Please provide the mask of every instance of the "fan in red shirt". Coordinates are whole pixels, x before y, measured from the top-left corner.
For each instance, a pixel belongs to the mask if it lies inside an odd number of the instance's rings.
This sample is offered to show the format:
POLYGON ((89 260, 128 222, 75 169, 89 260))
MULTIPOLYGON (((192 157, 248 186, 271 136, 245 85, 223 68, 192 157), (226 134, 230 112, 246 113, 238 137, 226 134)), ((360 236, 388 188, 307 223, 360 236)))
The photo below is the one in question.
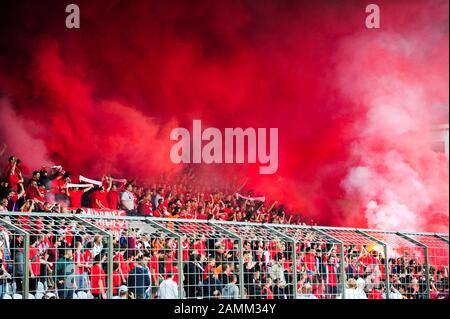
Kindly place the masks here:
POLYGON ((138 211, 140 215, 145 216, 153 216, 153 206, 151 202, 151 193, 147 193, 143 199, 139 201, 138 206, 138 211))
POLYGON ((21 162, 13 157, 13 162, 10 161, 10 164, 7 166, 6 171, 7 169, 6 175, 6 179, 8 183, 8 188, 11 189, 18 190, 18 185, 24 182, 24 180, 22 176, 22 174, 18 166, 21 162))
POLYGON ((266 280, 266 282, 262 289, 262 298, 260 299, 267 299, 269 300, 274 299, 273 293, 271 289, 272 284, 272 280, 269 276, 266 280))
POLYGON ((121 274, 122 278, 121 278, 124 283, 127 280, 130 268, 129 267, 129 263, 125 260, 124 255, 126 248, 125 244, 124 246, 123 244, 121 247, 121 250, 116 253, 113 258, 113 262, 114 261, 119 263, 119 273, 121 274))
POLYGON ((77 187, 70 188, 67 190, 67 194, 70 199, 71 203, 71 207, 76 208, 81 208, 82 206, 82 198, 83 194, 87 192, 92 189, 92 186, 91 186, 81 189, 77 187))
POLYGON ((382 295, 382 293, 378 286, 375 287, 375 288, 370 291, 368 295, 368 299, 384 299, 382 295))
POLYGON ((216 266, 216 262, 214 257, 210 256, 208 260, 208 264, 206 266, 204 270, 203 279, 204 280, 206 280, 207 279, 210 272, 210 270, 214 270, 216 266))
POLYGON ((31 275, 30 282, 30 291, 36 291, 37 287, 37 284, 39 280, 39 277, 41 273, 41 265, 42 259, 39 250, 38 245, 40 244, 40 240, 38 236, 33 236, 30 240, 29 254, 30 266, 30 277, 31 275))
POLYGON ((112 183, 112 181, 110 178, 110 184, 108 192, 107 190, 107 195, 108 207, 111 209, 118 209, 119 207, 119 201, 120 193, 124 188, 126 184, 126 180, 122 181, 120 184, 112 183))
POLYGON ((91 208, 98 209, 108 209, 107 193, 102 185, 98 190, 94 192, 93 202, 91 208))
POLYGON ((305 261, 305 265, 307 269, 310 273, 310 275, 312 275, 316 273, 316 264, 315 249, 311 248, 312 247, 307 247, 306 250, 305 261))
POLYGON ((206 220, 207 218, 207 214, 206 216, 205 211, 203 207, 199 207, 198 210, 197 219, 202 220, 206 220))
POLYGON ((107 299, 106 290, 107 285, 106 280, 106 275, 102 268, 101 264, 105 261, 105 257, 98 253, 94 258, 94 263, 91 269, 91 292, 95 299, 107 299))
POLYGON ((337 285, 338 281, 337 276, 338 272, 338 268, 334 257, 330 255, 328 262, 326 266, 327 276, 327 294, 329 298, 335 298, 338 293, 338 287, 337 285))
POLYGON ((149 264, 149 266, 151 277, 152 285, 157 286, 159 285, 159 262, 163 257, 164 256, 162 252, 158 251, 151 257, 149 264))
POLYGON ((118 295, 118 288, 121 286, 122 280, 119 272, 120 266, 118 262, 114 262, 113 265, 113 295, 116 296, 118 295))

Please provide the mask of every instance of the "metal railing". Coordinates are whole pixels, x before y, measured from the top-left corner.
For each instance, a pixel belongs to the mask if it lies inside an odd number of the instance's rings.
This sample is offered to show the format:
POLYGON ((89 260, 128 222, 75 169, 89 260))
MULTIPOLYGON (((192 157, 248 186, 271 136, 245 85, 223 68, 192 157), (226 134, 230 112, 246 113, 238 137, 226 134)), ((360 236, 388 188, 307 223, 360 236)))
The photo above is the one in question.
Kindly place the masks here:
POLYGON ((212 221, 146 217, 29 213, 0 213, 0 257, 1 262, 0 297, 5 299, 22 298, 98 299, 111 298, 161 299, 165 298, 194 299, 310 299, 362 298, 375 299, 425 299, 448 298, 448 234, 401 232, 365 229, 212 221))

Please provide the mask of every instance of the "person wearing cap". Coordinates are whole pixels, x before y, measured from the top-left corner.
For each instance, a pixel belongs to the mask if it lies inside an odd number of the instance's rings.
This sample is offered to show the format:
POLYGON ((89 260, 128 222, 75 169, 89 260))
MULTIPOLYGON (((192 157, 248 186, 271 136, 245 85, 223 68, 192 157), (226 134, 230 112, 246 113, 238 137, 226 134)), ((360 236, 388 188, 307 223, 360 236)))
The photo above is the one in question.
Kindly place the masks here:
POLYGON ((126 285, 123 285, 119 287, 119 294, 118 299, 135 299, 134 296, 133 292, 130 291, 129 293, 128 288, 126 285))

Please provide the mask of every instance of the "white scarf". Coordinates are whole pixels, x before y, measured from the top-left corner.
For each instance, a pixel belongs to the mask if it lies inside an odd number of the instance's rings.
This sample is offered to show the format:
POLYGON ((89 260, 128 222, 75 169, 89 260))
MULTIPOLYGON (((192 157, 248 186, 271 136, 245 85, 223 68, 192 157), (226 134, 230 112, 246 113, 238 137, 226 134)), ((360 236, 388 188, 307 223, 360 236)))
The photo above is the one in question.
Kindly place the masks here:
POLYGON ((103 185, 101 181, 98 181, 84 177, 85 176, 80 175, 79 177, 79 181, 81 182, 85 182, 100 186, 102 186, 103 185))
POLYGON ((265 201, 265 196, 257 197, 247 197, 242 195, 238 193, 236 193, 237 197, 252 201, 265 201))

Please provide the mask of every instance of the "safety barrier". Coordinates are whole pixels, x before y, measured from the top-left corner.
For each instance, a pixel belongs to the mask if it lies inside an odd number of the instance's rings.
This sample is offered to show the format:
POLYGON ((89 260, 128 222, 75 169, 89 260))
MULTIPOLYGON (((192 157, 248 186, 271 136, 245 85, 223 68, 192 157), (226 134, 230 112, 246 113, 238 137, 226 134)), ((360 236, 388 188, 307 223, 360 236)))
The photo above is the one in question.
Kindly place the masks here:
POLYGON ((313 299, 365 299, 425 299, 448 298, 448 234, 398 232, 381 230, 209 221, 163 218, 69 214, 19 213, 0 213, 0 298, 7 299, 78 299, 132 298, 141 299, 313 299))

